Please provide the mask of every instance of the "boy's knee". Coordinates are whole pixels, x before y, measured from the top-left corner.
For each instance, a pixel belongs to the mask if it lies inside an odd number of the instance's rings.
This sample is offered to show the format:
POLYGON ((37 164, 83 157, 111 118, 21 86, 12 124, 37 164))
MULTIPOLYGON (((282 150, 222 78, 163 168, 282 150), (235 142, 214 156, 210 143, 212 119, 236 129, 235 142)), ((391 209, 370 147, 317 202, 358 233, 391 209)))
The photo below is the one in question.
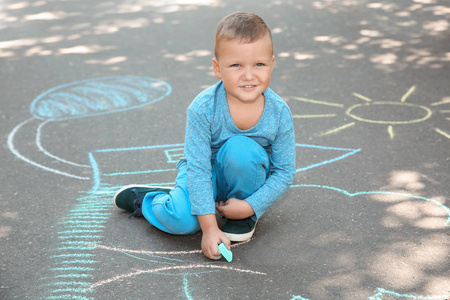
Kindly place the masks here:
POLYGON ((267 168, 269 164, 269 158, 266 151, 264 150, 262 146, 252 139, 248 137, 242 136, 234 136, 227 141, 224 145, 225 146, 223 156, 226 157, 226 167, 236 170, 242 169, 243 170, 247 169, 248 164, 261 164, 265 168, 267 168))
POLYGON ((244 136, 233 136, 227 140, 225 144, 230 148, 237 150, 243 150, 242 147, 252 147, 259 146, 259 144, 252 139, 248 137, 244 136))

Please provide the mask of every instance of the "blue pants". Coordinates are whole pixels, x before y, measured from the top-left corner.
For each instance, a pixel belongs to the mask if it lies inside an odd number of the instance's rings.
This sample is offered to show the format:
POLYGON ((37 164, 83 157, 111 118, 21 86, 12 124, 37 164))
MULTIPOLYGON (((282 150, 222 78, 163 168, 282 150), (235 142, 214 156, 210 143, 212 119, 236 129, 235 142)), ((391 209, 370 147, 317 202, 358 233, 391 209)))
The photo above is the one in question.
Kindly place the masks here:
MULTIPOLYGON (((217 153, 215 161, 212 167, 212 180, 214 196, 216 202, 225 201, 230 198, 245 199, 252 194, 263 185, 268 175, 270 163, 267 152, 256 142, 250 138, 242 136, 234 136, 224 143, 217 153)), ((144 217, 154 226, 163 231, 173 234, 191 234, 201 229, 196 216, 191 214, 191 207, 189 196, 187 181, 187 165, 186 160, 180 160, 177 165, 178 174, 176 180, 176 184, 175 188, 171 190, 169 194, 162 192, 153 192, 146 194, 143 201, 142 210, 144 217)))

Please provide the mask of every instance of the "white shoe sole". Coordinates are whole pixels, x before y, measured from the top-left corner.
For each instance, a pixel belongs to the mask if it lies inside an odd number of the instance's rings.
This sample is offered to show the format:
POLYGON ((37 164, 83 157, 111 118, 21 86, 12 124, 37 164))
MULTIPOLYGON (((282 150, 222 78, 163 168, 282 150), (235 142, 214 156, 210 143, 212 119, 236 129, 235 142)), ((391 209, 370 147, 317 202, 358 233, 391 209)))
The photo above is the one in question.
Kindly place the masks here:
POLYGON ((254 227, 253 230, 247 233, 243 234, 236 234, 224 232, 225 236, 232 242, 243 242, 248 240, 252 238, 253 235, 256 228, 256 226, 258 222, 256 222, 254 227))

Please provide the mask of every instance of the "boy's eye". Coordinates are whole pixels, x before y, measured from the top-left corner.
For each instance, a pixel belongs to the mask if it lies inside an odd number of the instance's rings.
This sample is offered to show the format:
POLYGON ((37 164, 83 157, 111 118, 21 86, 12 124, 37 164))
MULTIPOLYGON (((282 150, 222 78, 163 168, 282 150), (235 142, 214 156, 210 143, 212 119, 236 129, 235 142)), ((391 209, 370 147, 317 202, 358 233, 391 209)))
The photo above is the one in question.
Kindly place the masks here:
POLYGON ((233 65, 230 66, 232 67, 239 67, 241 65, 237 64, 233 64, 233 65))
POLYGON ((257 63, 256 66, 261 67, 261 66, 265 66, 265 64, 263 63, 257 63))

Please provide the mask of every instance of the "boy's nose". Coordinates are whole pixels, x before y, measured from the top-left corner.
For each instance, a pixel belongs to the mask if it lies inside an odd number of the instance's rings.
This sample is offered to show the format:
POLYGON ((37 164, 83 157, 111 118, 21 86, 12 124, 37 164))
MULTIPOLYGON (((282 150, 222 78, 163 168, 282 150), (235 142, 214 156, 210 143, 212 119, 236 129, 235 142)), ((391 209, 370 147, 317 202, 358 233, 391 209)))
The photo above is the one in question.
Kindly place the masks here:
POLYGON ((252 80, 254 76, 251 68, 245 68, 243 76, 244 81, 245 80, 252 80))

